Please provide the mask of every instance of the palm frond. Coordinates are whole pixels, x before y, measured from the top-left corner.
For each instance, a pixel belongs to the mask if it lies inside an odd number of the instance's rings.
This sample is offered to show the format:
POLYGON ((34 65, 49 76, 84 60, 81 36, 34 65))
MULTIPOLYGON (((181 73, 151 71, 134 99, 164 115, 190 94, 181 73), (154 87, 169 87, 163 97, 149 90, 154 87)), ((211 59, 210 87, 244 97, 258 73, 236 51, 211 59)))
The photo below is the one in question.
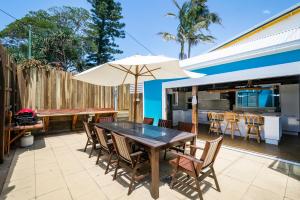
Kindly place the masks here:
POLYGON ((170 33, 166 32, 160 32, 157 34, 161 35, 164 40, 169 41, 173 41, 171 40, 175 41, 178 41, 178 38, 174 35, 170 33))
POLYGON ((176 0, 172 0, 175 6, 180 10, 181 10, 181 6, 179 4, 176 0))
POLYGON ((165 16, 170 17, 177 17, 175 18, 179 17, 174 13, 168 12, 168 14, 167 12, 165 16))

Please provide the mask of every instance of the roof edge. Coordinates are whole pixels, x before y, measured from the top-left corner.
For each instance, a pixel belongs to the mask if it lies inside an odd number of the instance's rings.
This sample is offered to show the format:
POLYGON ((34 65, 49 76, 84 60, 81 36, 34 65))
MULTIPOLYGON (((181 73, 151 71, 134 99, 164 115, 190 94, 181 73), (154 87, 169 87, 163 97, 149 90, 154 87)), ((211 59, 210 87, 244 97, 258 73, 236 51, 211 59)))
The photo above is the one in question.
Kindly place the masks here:
POLYGON ((270 23, 275 20, 280 18, 295 10, 300 9, 300 3, 297 3, 291 7, 279 13, 264 21, 250 28, 245 31, 240 33, 228 40, 208 50, 208 52, 214 51, 219 49, 223 47, 231 42, 232 42, 254 31, 270 23))

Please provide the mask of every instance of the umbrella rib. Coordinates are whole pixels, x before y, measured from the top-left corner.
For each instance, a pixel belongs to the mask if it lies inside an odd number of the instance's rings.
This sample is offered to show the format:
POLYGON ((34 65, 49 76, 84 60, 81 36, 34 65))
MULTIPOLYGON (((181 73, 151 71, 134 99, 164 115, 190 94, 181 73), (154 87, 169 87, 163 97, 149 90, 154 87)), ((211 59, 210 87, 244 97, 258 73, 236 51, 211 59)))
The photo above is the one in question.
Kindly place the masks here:
POLYGON ((145 66, 145 67, 147 70, 147 71, 140 74, 141 75, 147 74, 148 73, 153 74, 150 72, 155 71, 161 69, 161 67, 160 67, 150 70, 145 66))
POLYGON ((143 65, 141 69, 140 69, 138 74, 140 75, 142 74, 140 74, 145 67, 145 65, 143 65))
POLYGON ((131 64, 131 67, 128 69, 122 65, 120 63, 119 66, 120 66, 129 73, 133 75, 136 75, 131 71, 130 70, 132 66, 131 64))
POLYGON ((128 72, 128 71, 117 67, 110 64, 107 64, 110 66, 114 68, 124 72, 128 72))
POLYGON ((122 83, 122 85, 123 85, 132 67, 131 65, 127 72, 122 83))
MULTIPOLYGON (((154 68, 156 69, 149 70, 147 66, 144 67, 147 69, 147 70, 155 80, 157 78, 153 75, 152 71, 154 71, 162 68, 158 67, 160 68, 154 68)), ((143 75, 148 72, 145 72, 140 75, 143 75)))

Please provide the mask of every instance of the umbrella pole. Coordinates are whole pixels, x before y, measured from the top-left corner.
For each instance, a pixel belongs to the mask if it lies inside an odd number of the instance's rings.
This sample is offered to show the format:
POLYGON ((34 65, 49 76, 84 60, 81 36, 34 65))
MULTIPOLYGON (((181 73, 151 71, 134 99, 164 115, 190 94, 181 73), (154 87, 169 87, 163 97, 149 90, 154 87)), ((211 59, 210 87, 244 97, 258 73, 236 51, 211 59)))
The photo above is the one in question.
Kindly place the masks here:
MULTIPOLYGON (((138 73, 136 73, 135 76, 135 83, 134 98, 134 123, 138 122, 137 121, 137 92, 138 78, 138 73)), ((136 71, 138 72, 138 67, 136 67, 136 71)))

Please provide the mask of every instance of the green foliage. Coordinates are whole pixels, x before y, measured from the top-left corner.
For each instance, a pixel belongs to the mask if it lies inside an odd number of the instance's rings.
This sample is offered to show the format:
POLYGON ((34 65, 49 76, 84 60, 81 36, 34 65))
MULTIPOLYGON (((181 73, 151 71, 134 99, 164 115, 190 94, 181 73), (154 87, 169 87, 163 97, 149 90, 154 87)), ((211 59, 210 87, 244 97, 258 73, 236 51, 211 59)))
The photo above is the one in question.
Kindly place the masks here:
POLYGON ((209 26, 214 23, 221 24, 221 20, 217 14, 210 11, 206 4, 208 0, 189 0, 185 2, 181 5, 175 0, 173 0, 174 6, 178 9, 178 13, 167 13, 167 16, 175 17, 178 21, 177 32, 176 36, 170 33, 162 32, 158 33, 167 41, 173 40, 179 43, 181 47, 180 52, 179 58, 183 60, 186 54, 184 50, 186 43, 188 47, 188 57, 192 56, 191 55, 191 50, 192 46, 195 46, 202 42, 211 42, 215 39, 209 32, 209 26))
POLYGON ((109 61, 114 59, 114 55, 122 53, 115 41, 118 38, 124 38, 125 34, 123 30, 125 24, 119 21, 123 18, 121 11, 122 12, 121 4, 112 0, 87 0, 92 6, 91 12, 92 14, 92 22, 88 24, 89 28, 87 31, 88 35, 88 41, 95 44, 89 44, 89 55, 87 59, 89 65, 93 65, 105 63, 109 61))
POLYGON ((86 66, 85 61, 85 57, 90 47, 88 45, 86 33, 87 28, 86 24, 90 19, 90 15, 88 11, 82 8, 70 7, 63 6, 65 7, 55 7, 47 10, 31 11, 24 17, 10 24, 4 29, 0 33, 1 42, 5 45, 17 61, 19 63, 23 62, 27 60, 28 42, 28 26, 32 25, 32 54, 33 58, 42 62, 45 63, 57 62, 62 64, 63 68, 70 71, 75 70, 80 71, 84 70, 86 66))

